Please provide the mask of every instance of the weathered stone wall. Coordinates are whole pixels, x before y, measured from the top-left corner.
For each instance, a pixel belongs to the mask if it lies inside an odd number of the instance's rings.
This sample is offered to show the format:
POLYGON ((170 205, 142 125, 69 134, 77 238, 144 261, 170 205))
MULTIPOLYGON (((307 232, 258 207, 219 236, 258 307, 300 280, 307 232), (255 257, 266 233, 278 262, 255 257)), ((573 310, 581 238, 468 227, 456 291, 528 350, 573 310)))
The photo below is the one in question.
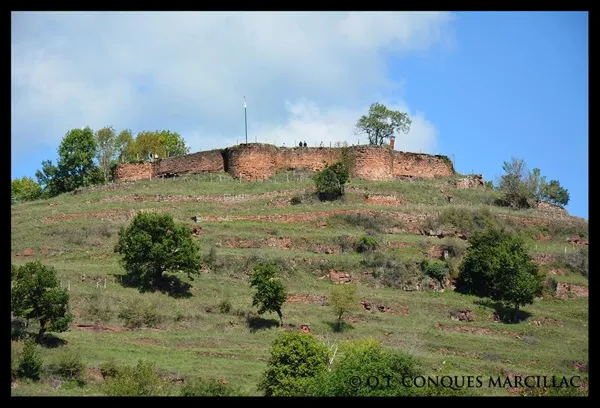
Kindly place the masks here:
POLYGON ((435 156, 424 154, 410 153, 393 151, 393 167, 392 171, 393 177, 435 178, 452 176, 453 171, 449 164, 439 156, 435 156))
POLYGON ((234 177, 247 180, 266 179, 271 177, 280 170, 301 169, 316 171, 323 169, 327 164, 332 164, 345 158, 350 166, 352 177, 367 180, 389 180, 402 177, 429 178, 448 177, 454 173, 451 165, 440 157, 421 154, 398 152, 382 146, 356 146, 345 148, 279 148, 273 145, 259 144, 243 144, 231 148, 201 152, 179 157, 164 159, 156 163, 132 164, 121 164, 115 171, 116 181, 138 180, 163 175, 226 171, 234 177))
POLYGON ((385 147, 365 146, 361 146, 352 149, 350 154, 351 172, 352 177, 368 180, 389 180, 393 178, 392 166, 393 162, 393 151, 385 147))
POLYGON ((208 172, 217 172, 224 171, 224 162, 221 150, 211 150, 187 155, 163 159, 156 163, 156 175, 171 174, 199 173, 208 172))
POLYGON ((306 169, 312 171, 320 171, 328 164, 332 164, 342 159, 342 150, 339 148, 326 148, 294 147, 296 148, 279 149, 277 160, 277 167, 280 169, 306 169))
POLYGON ((154 168, 153 163, 122 163, 115 168, 113 176, 116 181, 134 181, 138 180, 149 179, 154 176, 154 168))

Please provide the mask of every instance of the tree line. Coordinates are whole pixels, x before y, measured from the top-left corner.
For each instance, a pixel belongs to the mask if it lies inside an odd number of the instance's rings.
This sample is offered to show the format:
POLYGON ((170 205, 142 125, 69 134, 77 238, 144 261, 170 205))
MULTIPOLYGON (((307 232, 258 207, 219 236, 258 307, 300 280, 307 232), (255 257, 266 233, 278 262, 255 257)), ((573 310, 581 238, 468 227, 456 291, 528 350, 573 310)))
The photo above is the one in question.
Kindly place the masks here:
POLYGON ((36 171, 37 182, 28 177, 13 180, 11 186, 11 194, 12 202, 20 202, 51 197, 83 187, 98 184, 105 184, 111 182, 113 176, 112 171, 120 163, 142 162, 159 158, 173 157, 188 154, 190 150, 186 145, 185 141, 179 133, 167 130, 147 131, 139 132, 135 138, 130 129, 125 129, 118 133, 112 126, 108 126, 94 132, 90 127, 69 130, 61 141, 57 150, 58 158, 55 165, 51 160, 43 160, 41 169, 36 171))

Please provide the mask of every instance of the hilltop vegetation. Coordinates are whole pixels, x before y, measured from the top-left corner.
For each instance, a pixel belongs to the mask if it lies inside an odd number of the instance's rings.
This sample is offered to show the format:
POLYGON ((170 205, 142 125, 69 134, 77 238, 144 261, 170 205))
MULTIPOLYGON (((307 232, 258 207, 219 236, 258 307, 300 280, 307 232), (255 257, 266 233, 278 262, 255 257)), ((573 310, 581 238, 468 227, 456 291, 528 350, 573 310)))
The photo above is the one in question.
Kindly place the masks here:
MULTIPOLYGON (((93 187, 72 193, 11 206, 13 264, 21 266, 34 259, 56 269, 61 288, 67 288, 72 321, 67 332, 46 334, 45 344, 22 351, 27 333, 37 334, 40 328, 34 320, 26 327, 13 322, 14 395, 263 395, 258 387, 270 361, 273 342, 283 333, 306 331, 332 355, 340 347, 331 364, 342 363, 346 341, 370 338, 391 352, 410 353, 424 375, 544 375, 587 376, 588 344, 587 255, 588 223, 559 211, 544 211, 535 207, 520 209, 495 205, 503 192, 490 188, 458 189, 454 183, 461 175, 450 179, 374 182, 348 180, 341 199, 320 201, 312 179, 297 172, 282 173, 265 182, 240 182, 223 173, 220 178, 203 175, 93 187), (189 296, 175 297, 160 291, 143 293, 127 282, 127 269, 122 265, 123 254, 114 252, 121 228, 131 228, 135 214, 146 212, 171 215, 176 225, 183 225, 199 251, 200 265, 196 275, 178 277, 189 287, 189 296), (474 233, 495 227, 523 237, 526 250, 544 276, 543 294, 521 308, 519 322, 511 322, 509 305, 452 290, 474 233), (274 311, 257 312, 249 280, 255 265, 273 264, 287 296, 281 307, 284 326, 274 311), (336 293, 332 304, 332 288, 353 281, 358 286, 356 306, 350 307, 336 293), (19 365, 36 367, 36 361, 42 361, 37 382, 19 376, 19 365), (290 202, 296 196, 304 198, 297 204, 290 202)), ((350 392, 333 388, 350 370, 338 368, 319 390, 311 388, 314 395, 350 392)), ((508 395, 508 388, 483 388, 471 390, 477 395, 508 395)), ((511 393, 526 393, 512 388, 511 393)))

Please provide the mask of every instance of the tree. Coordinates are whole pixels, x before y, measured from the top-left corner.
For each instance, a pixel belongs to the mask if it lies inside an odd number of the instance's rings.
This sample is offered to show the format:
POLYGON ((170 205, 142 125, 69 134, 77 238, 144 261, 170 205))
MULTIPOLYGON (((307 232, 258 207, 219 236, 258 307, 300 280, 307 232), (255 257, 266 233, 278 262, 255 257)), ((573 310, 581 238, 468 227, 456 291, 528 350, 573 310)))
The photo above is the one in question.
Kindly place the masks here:
POLYGON ((167 214, 147 213, 138 213, 127 228, 121 228, 114 251, 124 256, 121 261, 131 283, 143 290, 165 289, 171 280, 164 273, 186 272, 188 276, 199 273, 200 265, 199 249, 192 239, 190 230, 185 225, 176 225, 171 215, 167 214))
POLYGON ((264 392, 264 396, 302 396, 305 392, 308 381, 326 371, 328 362, 328 348, 323 344, 318 342, 312 335, 299 332, 284 332, 274 341, 266 370, 263 374, 258 389, 264 392))
POLYGON ((540 175, 540 168, 534 168, 532 172, 529 173, 527 181, 528 183, 528 188, 532 193, 533 197, 536 201, 540 201, 546 184, 546 177, 540 175))
POLYGON ((20 179, 15 179, 11 181, 11 200, 16 203, 30 201, 40 198, 42 194, 42 187, 31 178, 25 176, 20 179))
POLYGON ((541 198, 550 202, 554 204, 565 206, 570 202, 570 196, 568 190, 560 186, 559 180, 551 180, 548 184, 544 185, 541 192, 541 198))
POLYGON ((401 351, 392 351, 385 348, 377 341, 373 339, 362 339, 342 343, 339 357, 331 366, 330 370, 316 377, 311 384, 310 391, 311 396, 351 397, 364 396, 409 396, 423 393, 425 387, 420 388, 407 386, 403 383, 402 378, 412 379, 422 374, 416 359, 409 354, 401 351))
POLYGON ((412 122, 407 113, 388 109, 385 105, 378 103, 373 103, 369 109, 368 115, 361 116, 356 125, 356 134, 367 134, 370 145, 383 145, 385 140, 388 139, 397 132, 409 133, 412 122))
POLYGON ((255 288, 256 291, 253 297, 253 301, 252 306, 258 306, 258 313, 261 315, 267 312, 276 312, 280 319, 281 326, 284 325, 281 308, 287 299, 287 295, 284 287, 281 281, 277 280, 278 270, 277 266, 273 263, 262 263, 254 266, 252 275, 250 279, 250 287, 255 288))
POLYGON ((185 140, 181 136, 181 135, 175 132, 171 132, 167 130, 159 131, 159 137, 165 148, 166 157, 173 157, 188 154, 190 149, 186 147, 185 140))
POLYGON ((61 288, 54 268, 41 264, 38 260, 11 269, 11 303, 13 315, 30 320, 38 320, 40 326, 36 341, 40 344, 46 331, 57 332, 65 332, 73 316, 68 310, 69 302, 69 294, 65 288, 61 288))
POLYGON ((135 142, 131 130, 127 129, 121 131, 117 137, 115 142, 117 159, 119 163, 130 161, 134 159, 135 155, 135 142))
POLYGON ((531 181, 534 177, 530 177, 523 159, 513 157, 510 162, 503 162, 503 169, 506 174, 502 175, 499 184, 498 189, 504 193, 504 200, 508 206, 519 208, 526 208, 531 206, 530 200, 534 198, 535 193, 533 190, 531 181))
POLYGON ((153 160, 155 155, 161 158, 166 156, 166 148, 158 132, 146 131, 138 133, 138 134, 135 140, 135 152, 137 156, 143 159, 148 159, 153 160))
POLYGON ((97 146, 93 131, 89 126, 83 129, 73 129, 66 134, 58 148, 59 159, 58 164, 58 172, 57 176, 62 179, 64 190, 63 192, 72 191, 78 188, 91 184, 88 177, 88 173, 95 168, 94 157, 96 156, 97 146))
POLYGON ((490 229, 486 231, 474 233, 470 240, 470 246, 464 259, 459 268, 459 275, 456 283, 457 291, 489 298, 505 303, 514 307, 513 319, 517 317, 519 307, 532 303, 535 297, 541 295, 543 286, 543 277, 536 265, 528 254, 523 238, 518 235, 512 235, 502 230, 496 229, 490 229))
POLYGON ((344 163, 339 162, 330 166, 326 166, 323 170, 314 174, 313 178, 320 200, 333 200, 345 195, 345 185, 349 180, 349 169, 344 163))
POLYGON ((357 293, 357 286, 354 282, 350 284, 342 285, 336 285, 332 287, 330 295, 330 303, 336 316, 338 328, 340 325, 341 327, 343 315, 355 309, 358 302, 357 293))
POLYGON ((36 177, 42 189, 43 194, 52 197, 64 192, 64 187, 61 179, 57 177, 58 173, 58 168, 54 165, 53 165, 51 160, 43 160, 42 163, 42 169, 36 171, 36 177))
POLYGON ((101 129, 96 132, 95 137, 97 145, 97 150, 96 154, 104 179, 104 183, 108 182, 111 176, 110 171, 111 165, 117 151, 117 137, 114 129, 110 126, 101 129))

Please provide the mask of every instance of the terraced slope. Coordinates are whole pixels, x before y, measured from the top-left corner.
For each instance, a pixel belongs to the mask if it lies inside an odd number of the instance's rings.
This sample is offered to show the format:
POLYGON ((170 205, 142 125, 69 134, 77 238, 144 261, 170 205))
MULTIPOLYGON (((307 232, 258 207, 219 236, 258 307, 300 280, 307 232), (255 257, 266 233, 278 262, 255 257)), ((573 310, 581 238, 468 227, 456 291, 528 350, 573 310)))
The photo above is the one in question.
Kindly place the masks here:
MULTIPOLYGON (((89 383, 81 387, 45 380, 38 384, 14 383, 12 395, 102 395, 102 380, 97 367, 114 356, 121 363, 134 364, 139 359, 153 360, 170 376, 183 379, 192 376, 220 379, 258 396, 256 385, 268 359, 270 344, 281 330, 308 330, 325 343, 372 336, 389 347, 406 349, 419 357, 432 375, 586 375, 588 356, 588 318, 587 277, 565 266, 570 256, 575 258, 587 243, 587 222, 559 212, 538 210, 514 211, 492 205, 496 193, 490 190, 457 188, 451 179, 376 182, 352 181, 344 201, 324 204, 309 198, 313 185, 308 177, 282 173, 265 182, 240 182, 224 174, 118 184, 11 207, 11 262, 18 264, 37 259, 58 269, 62 284, 70 289, 72 308, 76 317, 69 331, 56 336, 68 345, 42 350, 48 361, 64 346, 79 349, 88 368, 89 383), (468 243, 465 239, 482 217, 529 235, 532 255, 554 281, 544 298, 523 309, 529 317, 515 325, 498 321, 497 310, 487 301, 453 292, 451 280, 444 287, 421 276, 412 266, 424 258, 445 258, 456 267, 468 243), (189 225, 205 259, 201 274, 191 283, 191 297, 174 297, 159 293, 142 293, 121 284, 122 269, 113 250, 118 231, 139 211, 170 212, 178 222, 189 225), (272 258, 280 265, 289 299, 282 309, 289 327, 279 328, 277 315, 258 317, 253 309, 247 274, 255 262, 272 258), (326 300, 331 286, 352 280, 358 281, 361 301, 347 319, 349 327, 340 333, 333 330, 334 315, 326 300), (127 329, 118 313, 136 298, 154 306, 160 322, 151 328, 127 329), (375 254, 365 255, 355 252, 355 241, 370 232, 380 244, 375 254), (97 304, 109 309, 103 321, 98 321, 97 304), (219 304, 224 301, 232 303, 230 312, 220 312, 219 304)), ((516 391, 502 388, 483 388, 476 391, 484 395, 503 395, 516 391)))

